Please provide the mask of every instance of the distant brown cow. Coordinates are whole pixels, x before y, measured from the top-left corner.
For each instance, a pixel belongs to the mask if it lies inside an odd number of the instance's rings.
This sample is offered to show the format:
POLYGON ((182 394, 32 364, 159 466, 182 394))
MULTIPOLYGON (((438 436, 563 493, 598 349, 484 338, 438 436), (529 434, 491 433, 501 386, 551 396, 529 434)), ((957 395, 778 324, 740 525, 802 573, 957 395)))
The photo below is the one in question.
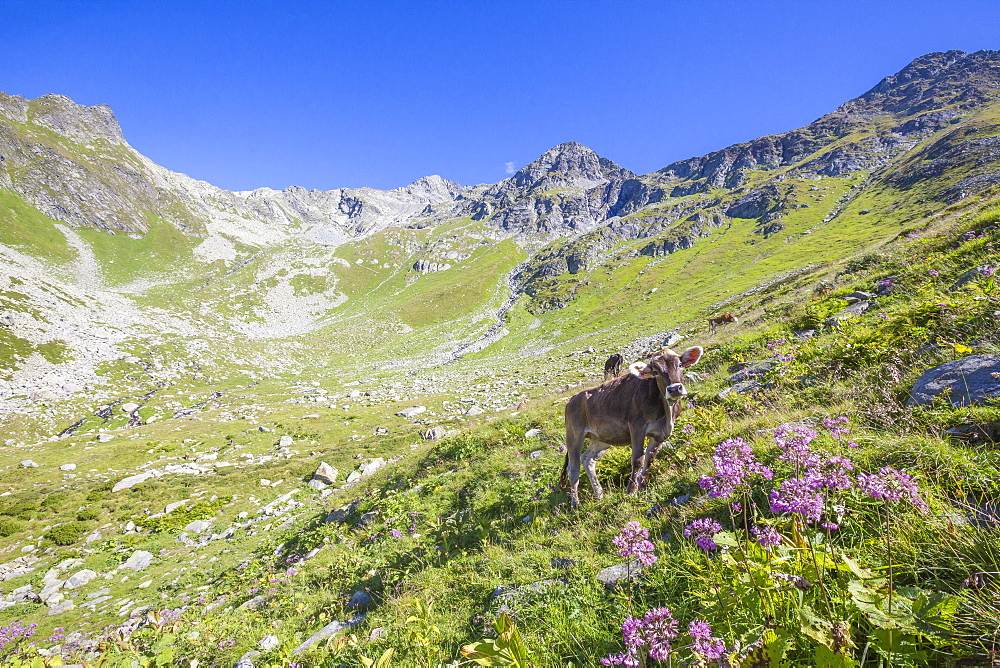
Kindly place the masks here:
POLYGON ((672 433, 675 421, 682 408, 680 401, 687 395, 682 380, 682 369, 694 365, 703 353, 703 348, 696 346, 689 348, 679 355, 671 350, 664 349, 652 357, 648 363, 633 363, 629 368, 630 373, 605 382, 597 387, 582 391, 569 400, 565 412, 567 451, 560 483, 565 489, 568 485, 571 504, 579 505, 578 488, 581 465, 586 471, 596 498, 604 496, 596 474, 596 463, 608 448, 614 445, 632 445, 632 471, 626 491, 633 493, 645 485, 647 473, 659 447, 672 433), (590 446, 582 453, 584 440, 590 438, 590 446))
POLYGON ((620 353, 615 353, 609 357, 604 366, 604 380, 607 381, 620 375, 622 366, 624 362, 624 358, 620 353))
POLYGON ((738 324, 739 322, 737 317, 729 313, 725 314, 708 319, 708 323, 712 333, 715 333, 718 326, 722 325, 724 328, 730 324, 738 324))

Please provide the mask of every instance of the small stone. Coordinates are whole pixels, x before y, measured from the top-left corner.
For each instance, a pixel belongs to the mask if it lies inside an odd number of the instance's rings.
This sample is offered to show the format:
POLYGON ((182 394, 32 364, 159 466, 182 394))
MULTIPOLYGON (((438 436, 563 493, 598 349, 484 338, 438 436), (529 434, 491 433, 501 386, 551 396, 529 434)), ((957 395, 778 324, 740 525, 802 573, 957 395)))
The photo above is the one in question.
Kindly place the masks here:
POLYGON ((270 651, 278 647, 281 643, 280 639, 275 635, 271 634, 264 637, 258 642, 258 646, 265 651, 270 651))
POLYGON ((140 408, 139 404, 132 402, 122 404, 121 409, 123 413, 130 414, 139 408, 140 408))
POLYGON ((106 443, 114 439, 116 436, 112 434, 102 433, 98 435, 97 441, 101 443, 106 443))
POLYGON ((426 407, 422 406, 414 406, 401 410, 395 414, 402 417, 409 418, 422 413, 426 411, 426 407))
POLYGON ((153 580, 148 580, 138 584, 136 588, 143 589, 147 588, 151 586, 153 582, 153 580))
POLYGON ((277 447, 281 448, 285 448, 289 447, 294 443, 294 439, 288 435, 283 435, 279 440, 277 447))
POLYGON ((307 486, 319 491, 325 490, 329 486, 328 484, 316 479, 308 481, 307 486))
POLYGON ((473 405, 464 411, 464 415, 471 416, 479 415, 484 413, 484 411, 481 407, 477 405, 473 405))
POLYGON ((542 430, 537 428, 533 428, 528 430, 525 434, 525 438, 537 438, 542 434, 542 430))
POLYGON ((62 465, 58 468, 63 471, 72 471, 76 469, 77 465, 74 463, 69 463, 62 465))
POLYGON ((544 450, 538 450, 531 452, 529 455, 530 459, 534 460, 539 458, 544 454, 544 450))
POLYGON ((32 460, 28 459, 21 462, 20 461, 20 465, 25 468, 32 468, 37 467, 40 465, 32 460))

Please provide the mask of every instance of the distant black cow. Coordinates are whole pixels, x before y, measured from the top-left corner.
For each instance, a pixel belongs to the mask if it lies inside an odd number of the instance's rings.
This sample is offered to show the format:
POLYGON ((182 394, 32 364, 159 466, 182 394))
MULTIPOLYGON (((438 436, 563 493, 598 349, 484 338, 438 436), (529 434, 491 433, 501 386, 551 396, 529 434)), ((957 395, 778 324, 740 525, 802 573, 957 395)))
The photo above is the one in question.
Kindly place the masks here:
POLYGON ((596 498, 601 498, 603 491, 596 476, 596 462, 609 447, 616 445, 632 445, 632 471, 626 491, 633 493, 644 486, 648 470, 659 447, 672 433, 675 421, 682 409, 681 400, 688 394, 682 382, 683 369, 696 364, 704 350, 696 345, 679 354, 665 348, 646 363, 640 362, 630 365, 628 374, 607 381, 597 387, 582 391, 570 399, 565 409, 566 441, 567 452, 560 483, 564 488, 568 487, 572 506, 578 506, 578 488, 581 466, 586 471, 596 498), (589 447, 583 452, 584 439, 590 439, 589 447))
POLYGON ((624 362, 623 356, 616 352, 609 357, 604 366, 604 380, 606 381, 619 376, 621 373, 621 369, 624 362))

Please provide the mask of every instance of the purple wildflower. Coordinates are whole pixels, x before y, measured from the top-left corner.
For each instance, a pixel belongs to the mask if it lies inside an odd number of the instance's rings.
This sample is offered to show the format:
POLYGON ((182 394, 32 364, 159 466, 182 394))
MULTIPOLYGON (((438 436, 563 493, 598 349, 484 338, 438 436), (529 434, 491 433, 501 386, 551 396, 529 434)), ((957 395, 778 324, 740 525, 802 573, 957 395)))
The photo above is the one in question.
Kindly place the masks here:
POLYGON ((810 522, 819 521, 821 516, 825 499, 822 493, 815 490, 809 480, 802 478, 792 478, 782 482, 779 489, 773 491, 769 494, 771 510, 776 513, 787 513, 800 514, 810 522))
POLYGON ((220 649, 223 649, 235 646, 237 640, 230 638, 219 641, 217 644, 220 649))
POLYGON ((805 479, 814 491, 825 489, 831 491, 841 491, 849 489, 854 485, 849 472, 855 468, 848 458, 840 456, 831 456, 826 460, 818 463, 807 471, 805 479))
POLYGON ((618 535, 613 538, 613 544, 619 548, 618 554, 624 558, 628 559, 633 557, 637 558, 642 565, 647 566, 657 563, 658 559, 653 553, 655 548, 652 542, 648 540, 648 530, 642 527, 638 521, 629 521, 618 535))
POLYGON ((641 666, 641 648, 647 648, 649 659, 664 661, 669 659, 672 650, 671 641, 678 636, 678 623, 668 607, 649 609, 642 618, 629 617, 621 624, 625 646, 625 652, 613 654, 601 659, 601 665, 631 666, 641 666))
POLYGON ((841 439, 843 435, 851 433, 847 427, 843 426, 849 422, 849 418, 844 416, 833 418, 827 418, 823 420, 823 424, 834 439, 841 439))
POLYGON ((720 639, 711 635, 711 627, 707 622, 695 620, 689 623, 689 633, 692 638, 693 642, 691 647, 693 652, 706 661, 713 661, 719 659, 725 655, 726 649, 724 642, 720 639))
POLYGON ((394 538, 398 538, 397 539, 402 537, 402 533, 398 530, 394 528, 389 531, 389 535, 394 538))
POLYGON ((769 468, 756 461, 751 446, 740 437, 727 439, 717 446, 713 459, 716 471, 716 477, 705 476, 699 481, 699 485, 714 498, 729 498, 748 476, 754 474, 770 479, 774 476, 769 468))
POLYGON ((768 525, 755 525, 750 530, 755 537, 757 543, 764 547, 771 547, 781 544, 782 538, 775 528, 768 525))
POLYGON ((55 643, 59 642, 65 638, 65 627, 55 627, 51 635, 46 642, 55 643))
POLYGON ((694 434, 695 428, 693 424, 687 423, 681 428, 681 432, 686 435, 694 434))
POLYGON ((922 512, 926 512, 928 507, 919 494, 917 483, 913 481, 911 476, 890 466, 886 466, 880 469, 877 474, 858 474, 858 486, 865 493, 874 498, 891 502, 902 501, 908 501, 922 512))
POLYGON ((719 548, 712 538, 714 535, 722 531, 722 525, 712 518, 701 518, 690 523, 684 530, 684 536, 693 540, 699 548, 707 552, 713 551, 719 548))
POLYGON ((669 608, 661 607, 648 610, 643 618, 642 636, 649 648, 649 658, 663 662, 669 658, 671 651, 670 641, 678 636, 678 623, 669 608))
POLYGON ((932 268, 928 270, 928 275, 929 275, 936 278, 941 274, 938 270, 932 268))
POLYGON ((27 638, 33 635, 38 625, 34 623, 26 626, 21 621, 15 621, 6 626, 0 628, 0 649, 16 643, 22 639, 27 638))
POLYGON ((775 433, 775 440, 777 444, 784 452, 778 458, 796 466, 807 467, 815 465, 819 462, 818 456, 811 452, 809 445, 818 435, 816 431, 806 425, 793 423, 786 423, 778 427, 775 433))
POLYGON ((982 270, 982 274, 987 277, 989 277, 993 276, 996 272, 996 268, 992 267, 987 267, 982 270))

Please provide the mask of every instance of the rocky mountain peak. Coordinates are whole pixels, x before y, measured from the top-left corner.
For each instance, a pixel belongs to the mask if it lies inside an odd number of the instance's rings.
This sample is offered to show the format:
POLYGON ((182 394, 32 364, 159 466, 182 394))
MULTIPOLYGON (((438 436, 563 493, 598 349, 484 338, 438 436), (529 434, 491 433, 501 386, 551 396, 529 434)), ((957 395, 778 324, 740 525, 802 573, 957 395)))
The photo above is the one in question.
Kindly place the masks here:
POLYGON ((617 179, 635 178, 634 174, 611 161, 601 157, 593 150, 577 142, 567 142, 556 146, 543 153, 539 158, 518 170, 509 181, 517 190, 542 191, 560 188, 588 188, 617 179))
POLYGON ((397 192, 425 198, 438 202, 450 200, 465 192, 467 188, 457 183, 445 179, 438 175, 430 175, 418 179, 406 186, 396 189, 397 192))
POLYGON ((884 112, 907 115, 954 105, 960 109, 972 107, 1000 97, 1000 51, 984 50, 972 53, 956 50, 944 52, 934 52, 916 58, 897 73, 886 77, 864 94, 842 105, 837 111, 866 114, 884 112))
POLYGON ((80 143, 90 143, 96 139, 105 140, 113 144, 126 144, 121 128, 111 108, 104 104, 92 106, 79 105, 65 95, 48 94, 27 102, 27 120, 35 124, 43 126, 70 140, 80 143))

